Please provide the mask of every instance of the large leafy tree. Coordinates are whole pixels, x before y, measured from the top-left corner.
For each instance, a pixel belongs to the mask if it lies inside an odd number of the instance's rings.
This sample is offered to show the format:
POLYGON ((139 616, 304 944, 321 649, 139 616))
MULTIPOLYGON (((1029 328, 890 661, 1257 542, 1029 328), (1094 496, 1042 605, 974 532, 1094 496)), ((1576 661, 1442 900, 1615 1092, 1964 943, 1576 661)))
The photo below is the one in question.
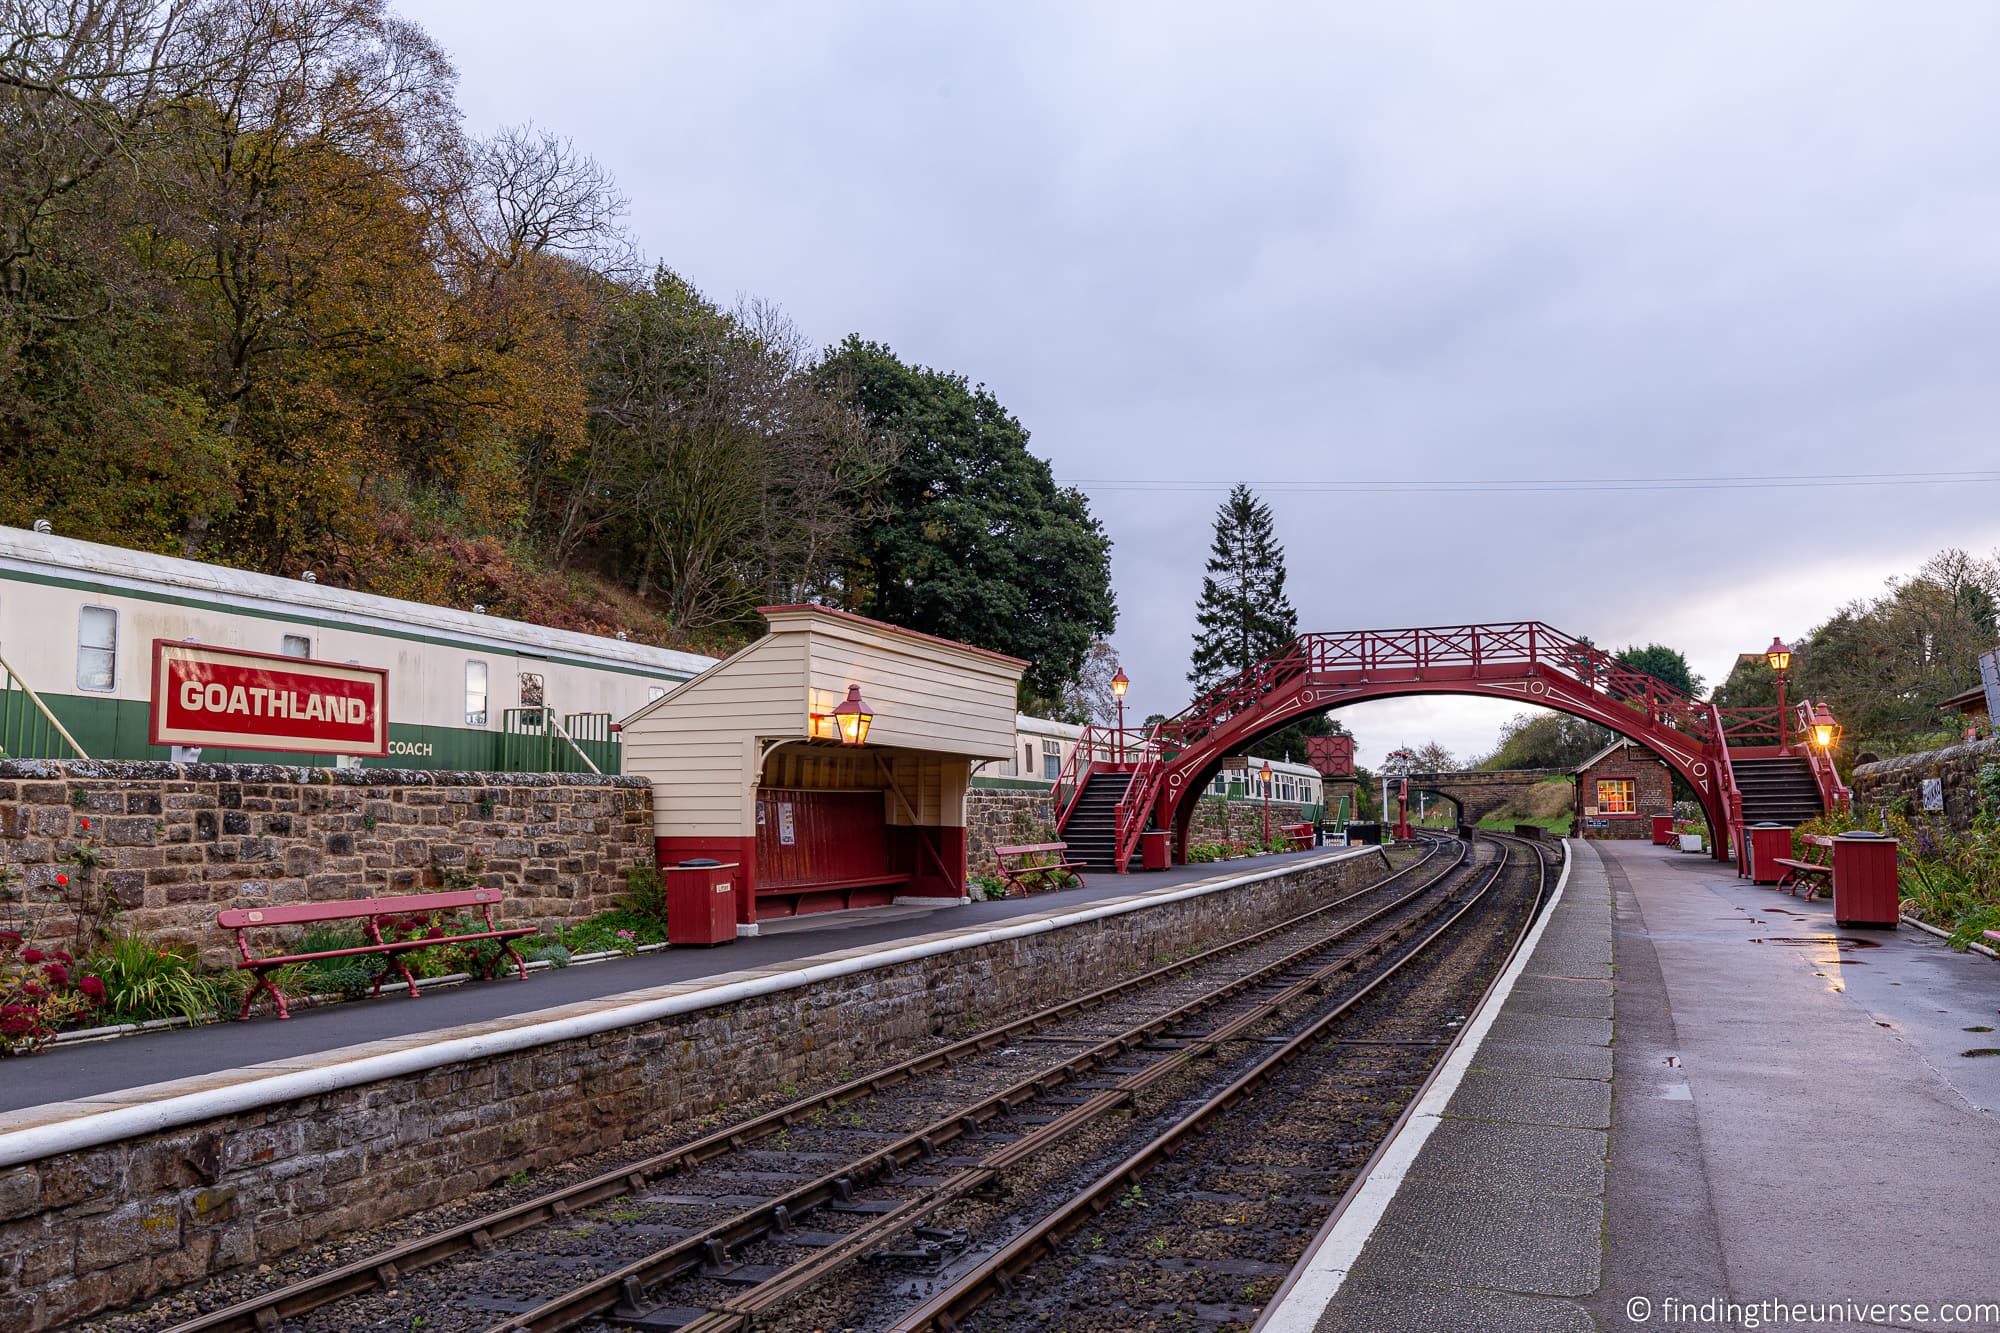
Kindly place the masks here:
POLYGON ((1212 543, 1196 613, 1197 625, 1189 679, 1201 691, 1207 691, 1287 645, 1297 634, 1297 615, 1285 591, 1285 551, 1275 538, 1271 510, 1245 486, 1238 484, 1232 490, 1215 517, 1212 543))
POLYGON ((887 347, 856 336, 830 350, 820 368, 821 382, 852 405, 879 435, 895 443, 898 457, 874 492, 877 513, 855 539, 845 592, 854 609, 902 625, 1026 658, 1032 663, 1023 681, 1024 704, 1053 708, 1081 672, 1094 642, 1112 630, 1117 614, 1108 571, 1110 543, 1080 491, 1055 485, 1048 463, 1028 452, 1028 433, 988 390, 952 373, 905 364, 887 347))
POLYGON ((1681 652, 1656 643, 1651 643, 1643 647, 1630 646, 1614 654, 1617 661, 1649 675, 1691 696, 1699 696, 1703 683, 1702 678, 1694 673, 1681 652))

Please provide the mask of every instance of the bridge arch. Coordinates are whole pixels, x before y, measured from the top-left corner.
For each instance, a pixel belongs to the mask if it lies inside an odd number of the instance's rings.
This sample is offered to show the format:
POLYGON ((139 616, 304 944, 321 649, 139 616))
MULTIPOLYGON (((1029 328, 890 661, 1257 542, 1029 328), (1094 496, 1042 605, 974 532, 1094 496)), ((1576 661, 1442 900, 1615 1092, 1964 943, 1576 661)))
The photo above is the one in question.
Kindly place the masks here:
POLYGON ((1466 817, 1465 801, 1439 786, 1424 784, 1412 779, 1409 791, 1411 797, 1427 795, 1450 804, 1453 809, 1453 824, 1463 825, 1469 822, 1466 817))
POLYGON ((1282 650, 1198 698, 1187 710, 1155 727, 1146 759, 1134 774, 1131 805, 1147 809, 1155 826, 1171 831, 1176 859, 1184 859, 1188 825, 1201 789, 1227 759, 1302 717, 1372 700, 1423 694, 1450 694, 1501 699, 1583 717, 1647 748, 1686 781, 1704 807, 1716 856, 1726 857, 1736 795, 1727 753, 1732 746, 1775 744, 1780 738, 1777 709, 1722 710, 1623 664, 1595 646, 1536 621, 1498 624, 1300 635, 1282 650))

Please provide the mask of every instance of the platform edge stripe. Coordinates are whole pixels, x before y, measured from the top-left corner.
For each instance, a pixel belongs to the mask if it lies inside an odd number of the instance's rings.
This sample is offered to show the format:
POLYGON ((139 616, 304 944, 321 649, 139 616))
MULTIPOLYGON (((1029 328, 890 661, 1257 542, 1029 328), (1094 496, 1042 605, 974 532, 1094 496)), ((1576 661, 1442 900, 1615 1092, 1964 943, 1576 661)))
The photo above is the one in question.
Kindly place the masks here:
MULTIPOLYGON (((1370 845, 1147 895, 1143 894, 1004 926, 962 928, 925 942, 807 965, 779 973, 498 1032, 447 1039, 399 1051, 342 1060, 340 1049, 278 1060, 288 1071, 223 1088, 163 1096, 144 1104, 84 1113, 65 1120, 0 1133, 0 1169, 225 1116, 467 1061, 503 1055, 746 1000, 841 977, 1038 934, 1254 884, 1283 875, 1381 851, 1370 845), (309 1070, 289 1068, 306 1059, 325 1060, 327 1067, 309 1070)), ((144 1094, 145 1086, 109 1094, 128 1098, 144 1094)), ((23 1115, 41 1108, 25 1107, 7 1114, 23 1115)))
POLYGON ((1438 1077, 1432 1081, 1400 1133, 1386 1148, 1348 1207, 1315 1238, 1250 1333, 1311 1333, 1344 1284, 1346 1276, 1382 1219, 1425 1143, 1442 1121, 1444 1109, 1456 1091, 1515 984, 1528 965, 1562 897, 1577 857, 1573 839, 1565 839, 1564 865, 1553 892, 1530 933, 1468 1027, 1438 1077))

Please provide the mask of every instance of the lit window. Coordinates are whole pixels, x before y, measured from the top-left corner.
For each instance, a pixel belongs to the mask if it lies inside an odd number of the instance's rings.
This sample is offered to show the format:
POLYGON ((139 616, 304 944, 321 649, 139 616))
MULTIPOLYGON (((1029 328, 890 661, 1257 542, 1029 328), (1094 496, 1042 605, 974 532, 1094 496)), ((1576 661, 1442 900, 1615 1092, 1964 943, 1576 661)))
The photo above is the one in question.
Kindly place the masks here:
POLYGON ((311 640, 308 636, 287 634, 283 636, 281 644, 281 655, 292 658, 307 659, 311 658, 311 640))
POLYGON ((108 693, 115 688, 116 663, 117 613, 110 608, 87 606, 80 609, 76 674, 76 684, 79 689, 108 693))
POLYGON ((1603 815, 1627 815, 1636 813, 1636 784, 1634 779, 1624 778, 1598 778, 1596 784, 1598 812, 1603 815))
POLYGON ((1054 740, 1044 740, 1042 744, 1043 752, 1043 777, 1049 780, 1059 779, 1061 775, 1061 766, 1060 743, 1054 740))
POLYGON ((488 708, 488 668, 485 662, 477 660, 467 660, 465 668, 465 714, 467 726, 483 727, 487 724, 488 708))

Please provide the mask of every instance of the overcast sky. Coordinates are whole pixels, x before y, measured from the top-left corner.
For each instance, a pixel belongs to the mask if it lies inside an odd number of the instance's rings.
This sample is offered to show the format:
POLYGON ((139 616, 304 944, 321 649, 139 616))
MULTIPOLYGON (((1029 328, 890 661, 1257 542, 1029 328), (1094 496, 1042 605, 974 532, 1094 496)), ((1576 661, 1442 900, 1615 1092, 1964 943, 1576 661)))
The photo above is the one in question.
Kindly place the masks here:
MULTIPOLYGON (((1064 480, 1155 477, 1214 485, 1194 492, 1087 489, 1114 542, 1119 647, 1140 713, 1183 706, 1192 614, 1213 511, 1232 480, 1254 484, 1274 508, 1302 628, 1341 629, 1538 618, 1611 647, 1654 639, 1682 649, 1711 681, 1775 633, 1792 637, 1948 544, 1986 553, 2000 542, 2000 484, 1574 493, 1287 493, 1288 481, 1817 476, 2000 469, 2000 289, 2000 7, 1990 3, 1436 4, 705 4, 402 0, 455 58, 472 131, 530 121, 572 136, 618 176, 640 244, 716 297, 776 300, 820 343, 856 332, 991 386, 1064 480)), ((1438 698, 1348 709, 1364 761, 1433 737, 1463 756, 1490 748, 1504 704, 1438 698)))

